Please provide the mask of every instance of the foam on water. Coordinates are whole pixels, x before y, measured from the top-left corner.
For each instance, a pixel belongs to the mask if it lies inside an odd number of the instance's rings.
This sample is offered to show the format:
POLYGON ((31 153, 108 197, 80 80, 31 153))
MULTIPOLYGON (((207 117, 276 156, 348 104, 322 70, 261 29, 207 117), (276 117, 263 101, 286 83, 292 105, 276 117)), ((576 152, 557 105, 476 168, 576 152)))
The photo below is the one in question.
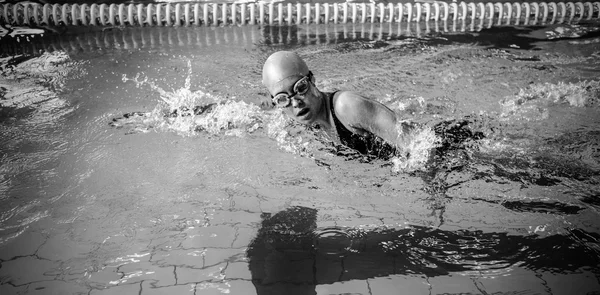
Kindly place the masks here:
POLYGON ((505 98, 500 103, 503 108, 499 116, 501 121, 513 121, 517 120, 536 121, 548 119, 549 113, 548 104, 567 104, 572 107, 597 107, 600 95, 600 81, 582 81, 575 83, 568 83, 560 82, 556 84, 549 83, 533 84, 525 89, 521 89, 517 95, 505 98))
POLYGON ((598 102, 600 101, 600 81, 582 81, 575 83, 568 83, 560 82, 556 84, 548 83, 530 85, 527 89, 521 89, 515 98, 507 100, 502 104, 508 107, 511 106, 519 106, 528 101, 536 100, 542 102, 563 103, 567 103, 571 106, 576 107, 589 107, 598 106, 598 102))
MULTIPOLYGON (((527 147, 541 145, 541 147, 550 145, 561 149, 576 145, 580 148, 587 147, 592 149, 596 141, 594 124, 598 124, 594 114, 599 105, 600 89, 600 81, 582 81, 574 83, 568 83, 562 82, 533 84, 525 89, 521 89, 516 95, 507 97, 500 102, 501 108, 499 114, 489 114, 488 117, 497 116, 497 121, 494 125, 489 123, 484 127, 491 138, 484 146, 488 149, 513 151, 527 147), (561 123, 569 117, 577 117, 578 120, 565 124, 561 123), (556 146, 552 143, 561 143, 556 146)), ((583 150, 579 151, 572 150, 564 154, 583 158, 591 158, 586 154, 595 153, 583 150)), ((599 164, 597 159, 592 161, 594 167, 599 164)))
POLYGON ((300 126, 287 116, 281 111, 276 111, 271 116, 266 127, 267 131, 267 135, 271 138, 276 140, 278 147, 287 152, 313 158, 313 153, 318 150, 319 142, 315 140, 314 133, 312 137, 302 126, 300 126))
MULTIPOLYGON (((432 150, 439 146, 441 140, 430 127, 424 126, 426 127, 421 127, 413 131, 410 135, 410 139, 404 142, 396 144, 402 149, 403 153, 393 158, 392 161, 394 165, 392 171, 395 172, 411 172, 419 170, 424 170, 429 159, 432 150)), ((397 130, 401 130, 402 126, 396 126, 397 130)))
POLYGON ((195 120, 196 130, 202 130, 214 134, 224 131, 226 135, 242 136, 246 133, 251 133, 261 127, 261 125, 263 114, 258 106, 252 104, 248 104, 242 101, 226 101, 225 103, 216 105, 212 111, 205 116, 200 116, 195 120))

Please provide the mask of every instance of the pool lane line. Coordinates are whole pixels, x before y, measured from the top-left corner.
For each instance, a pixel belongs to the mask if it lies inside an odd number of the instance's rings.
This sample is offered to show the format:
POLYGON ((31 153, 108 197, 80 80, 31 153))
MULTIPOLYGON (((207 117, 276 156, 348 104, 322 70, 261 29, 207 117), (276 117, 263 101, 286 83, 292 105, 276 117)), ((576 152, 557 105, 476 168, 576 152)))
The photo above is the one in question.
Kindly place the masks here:
POLYGON ((0 3, 0 24, 18 26, 27 25, 50 26, 209 26, 266 24, 271 25, 289 25, 331 23, 391 23, 433 21, 481 20, 496 21, 496 25, 539 25, 600 19, 600 2, 466 2, 458 2, 450 3, 433 1, 412 3, 360 3, 356 2, 330 3, 267 3, 263 2, 243 3, 161 3, 139 4, 79 4, 75 3, 53 4, 44 4, 27 2, 17 3, 0 3))

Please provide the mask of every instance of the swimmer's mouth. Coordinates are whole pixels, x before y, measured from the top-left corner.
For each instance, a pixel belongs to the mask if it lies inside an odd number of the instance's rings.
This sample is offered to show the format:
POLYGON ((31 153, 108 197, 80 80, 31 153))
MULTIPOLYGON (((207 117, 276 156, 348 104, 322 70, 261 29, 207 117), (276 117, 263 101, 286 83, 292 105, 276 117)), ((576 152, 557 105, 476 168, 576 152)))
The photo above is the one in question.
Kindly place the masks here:
POLYGON ((302 109, 298 112, 296 116, 299 117, 306 115, 309 111, 309 109, 305 108, 303 109, 302 109))

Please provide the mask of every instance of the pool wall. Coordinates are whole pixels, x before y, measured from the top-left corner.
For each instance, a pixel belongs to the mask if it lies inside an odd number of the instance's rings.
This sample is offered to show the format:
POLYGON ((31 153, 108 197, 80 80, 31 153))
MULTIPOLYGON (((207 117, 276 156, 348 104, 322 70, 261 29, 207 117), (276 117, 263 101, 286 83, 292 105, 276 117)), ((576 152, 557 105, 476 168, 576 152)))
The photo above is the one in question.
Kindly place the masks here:
POLYGON ((0 24, 18 25, 67 26, 207 26, 258 24, 283 25, 333 23, 397 23, 406 22, 462 20, 495 21, 497 25, 538 25, 596 19, 600 18, 600 2, 458 2, 450 3, 437 1, 409 3, 377 3, 371 2, 297 3, 249 2, 225 3, 221 1, 213 3, 177 3, 119 4, 115 3, 89 4, 65 3, 45 4, 26 2, 0 4, 0 24))

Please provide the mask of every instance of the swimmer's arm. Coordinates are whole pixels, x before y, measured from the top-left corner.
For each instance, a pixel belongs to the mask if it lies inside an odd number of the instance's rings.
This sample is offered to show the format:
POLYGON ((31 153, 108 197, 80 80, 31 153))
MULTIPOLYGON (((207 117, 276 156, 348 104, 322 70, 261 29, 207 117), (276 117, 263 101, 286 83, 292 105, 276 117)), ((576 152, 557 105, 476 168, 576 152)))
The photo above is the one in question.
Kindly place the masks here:
POLYGON ((339 116, 341 120, 345 120, 347 125, 352 128, 358 133, 367 131, 381 138, 387 142, 394 145, 398 145, 404 142, 405 137, 410 130, 410 126, 399 121, 396 113, 384 105, 376 101, 365 98, 357 94, 349 92, 346 92, 337 99, 335 107, 336 109, 336 114, 340 114, 339 116))

